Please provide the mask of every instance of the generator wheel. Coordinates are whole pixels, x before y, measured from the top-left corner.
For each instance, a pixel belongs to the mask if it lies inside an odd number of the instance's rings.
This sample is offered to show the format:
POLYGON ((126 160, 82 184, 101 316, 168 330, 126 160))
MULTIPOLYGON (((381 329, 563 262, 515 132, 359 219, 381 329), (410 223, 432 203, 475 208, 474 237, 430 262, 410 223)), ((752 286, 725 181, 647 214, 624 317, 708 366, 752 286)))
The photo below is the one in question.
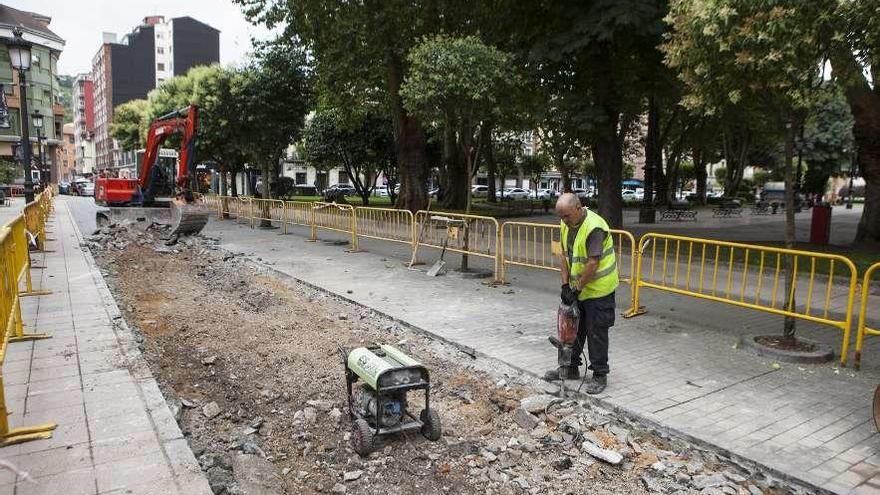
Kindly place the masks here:
POLYGON ((373 446, 373 432, 368 422, 363 419, 356 419, 352 426, 351 438, 352 446, 356 453, 363 457, 367 456, 371 453, 373 446))
POLYGON ((880 385, 875 390, 873 402, 873 416, 876 428, 880 431, 880 385))
POLYGON ((429 410, 423 409, 420 414, 420 420, 422 423, 421 432, 429 441, 436 441, 440 439, 442 433, 440 419, 438 414, 434 409, 429 410))

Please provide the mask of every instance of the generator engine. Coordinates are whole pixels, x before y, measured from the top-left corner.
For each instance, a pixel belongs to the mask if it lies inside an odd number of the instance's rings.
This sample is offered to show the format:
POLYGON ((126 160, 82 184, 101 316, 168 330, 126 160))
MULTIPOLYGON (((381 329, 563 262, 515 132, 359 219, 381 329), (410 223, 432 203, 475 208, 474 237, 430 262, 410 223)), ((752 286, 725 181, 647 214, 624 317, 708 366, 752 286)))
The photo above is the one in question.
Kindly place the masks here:
MULTIPOLYGON (((400 424, 403 419, 407 407, 406 392, 398 392, 391 395, 384 395, 380 416, 376 419, 381 427, 391 427, 400 424)), ((361 414, 365 417, 371 417, 375 418, 377 409, 377 398, 375 390, 363 385, 360 390, 360 396, 358 402, 361 409, 361 414)))

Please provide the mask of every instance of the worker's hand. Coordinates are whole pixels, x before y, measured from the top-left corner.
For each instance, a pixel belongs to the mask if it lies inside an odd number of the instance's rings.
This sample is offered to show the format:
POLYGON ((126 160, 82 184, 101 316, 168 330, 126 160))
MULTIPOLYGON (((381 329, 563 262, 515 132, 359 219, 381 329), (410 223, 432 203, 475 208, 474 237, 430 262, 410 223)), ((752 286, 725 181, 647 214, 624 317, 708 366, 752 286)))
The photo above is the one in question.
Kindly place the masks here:
POLYGON ((578 299, 578 292, 571 288, 570 284, 563 284, 561 288, 561 300, 564 304, 569 305, 575 304, 578 299))

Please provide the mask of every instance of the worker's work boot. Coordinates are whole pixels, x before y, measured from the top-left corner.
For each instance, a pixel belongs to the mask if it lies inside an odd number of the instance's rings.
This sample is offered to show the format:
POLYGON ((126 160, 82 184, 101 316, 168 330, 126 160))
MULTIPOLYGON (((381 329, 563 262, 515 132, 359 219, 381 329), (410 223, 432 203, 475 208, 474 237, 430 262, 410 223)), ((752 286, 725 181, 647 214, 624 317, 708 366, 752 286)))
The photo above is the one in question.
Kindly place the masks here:
POLYGON ((544 374, 543 379, 546 381, 571 380, 578 379, 580 378, 579 368, 574 366, 561 366, 555 369, 549 370, 544 374))
POLYGON ((586 383, 584 389, 585 393, 592 395, 599 394, 604 391, 607 385, 607 376, 603 375, 593 375, 591 379, 586 383))

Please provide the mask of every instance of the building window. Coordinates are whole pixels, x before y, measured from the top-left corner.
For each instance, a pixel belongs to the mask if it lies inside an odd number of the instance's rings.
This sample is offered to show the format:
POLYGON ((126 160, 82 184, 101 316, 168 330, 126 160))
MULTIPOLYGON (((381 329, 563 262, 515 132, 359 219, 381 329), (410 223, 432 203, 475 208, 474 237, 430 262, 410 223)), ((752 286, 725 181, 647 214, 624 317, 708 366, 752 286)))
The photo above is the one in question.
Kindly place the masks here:
POLYGON ((164 54, 164 47, 157 47, 157 53, 160 54, 164 54))
POLYGON ((297 172, 295 175, 295 183, 298 184, 306 184, 307 180, 307 174, 304 172, 297 172))
POLYGON ((157 70, 160 71, 164 71, 165 69, 165 64, 163 63, 158 63, 157 66, 157 70))
POLYGON ((341 184, 348 184, 349 180, 348 175, 343 171, 339 171, 338 174, 338 183, 341 184))

